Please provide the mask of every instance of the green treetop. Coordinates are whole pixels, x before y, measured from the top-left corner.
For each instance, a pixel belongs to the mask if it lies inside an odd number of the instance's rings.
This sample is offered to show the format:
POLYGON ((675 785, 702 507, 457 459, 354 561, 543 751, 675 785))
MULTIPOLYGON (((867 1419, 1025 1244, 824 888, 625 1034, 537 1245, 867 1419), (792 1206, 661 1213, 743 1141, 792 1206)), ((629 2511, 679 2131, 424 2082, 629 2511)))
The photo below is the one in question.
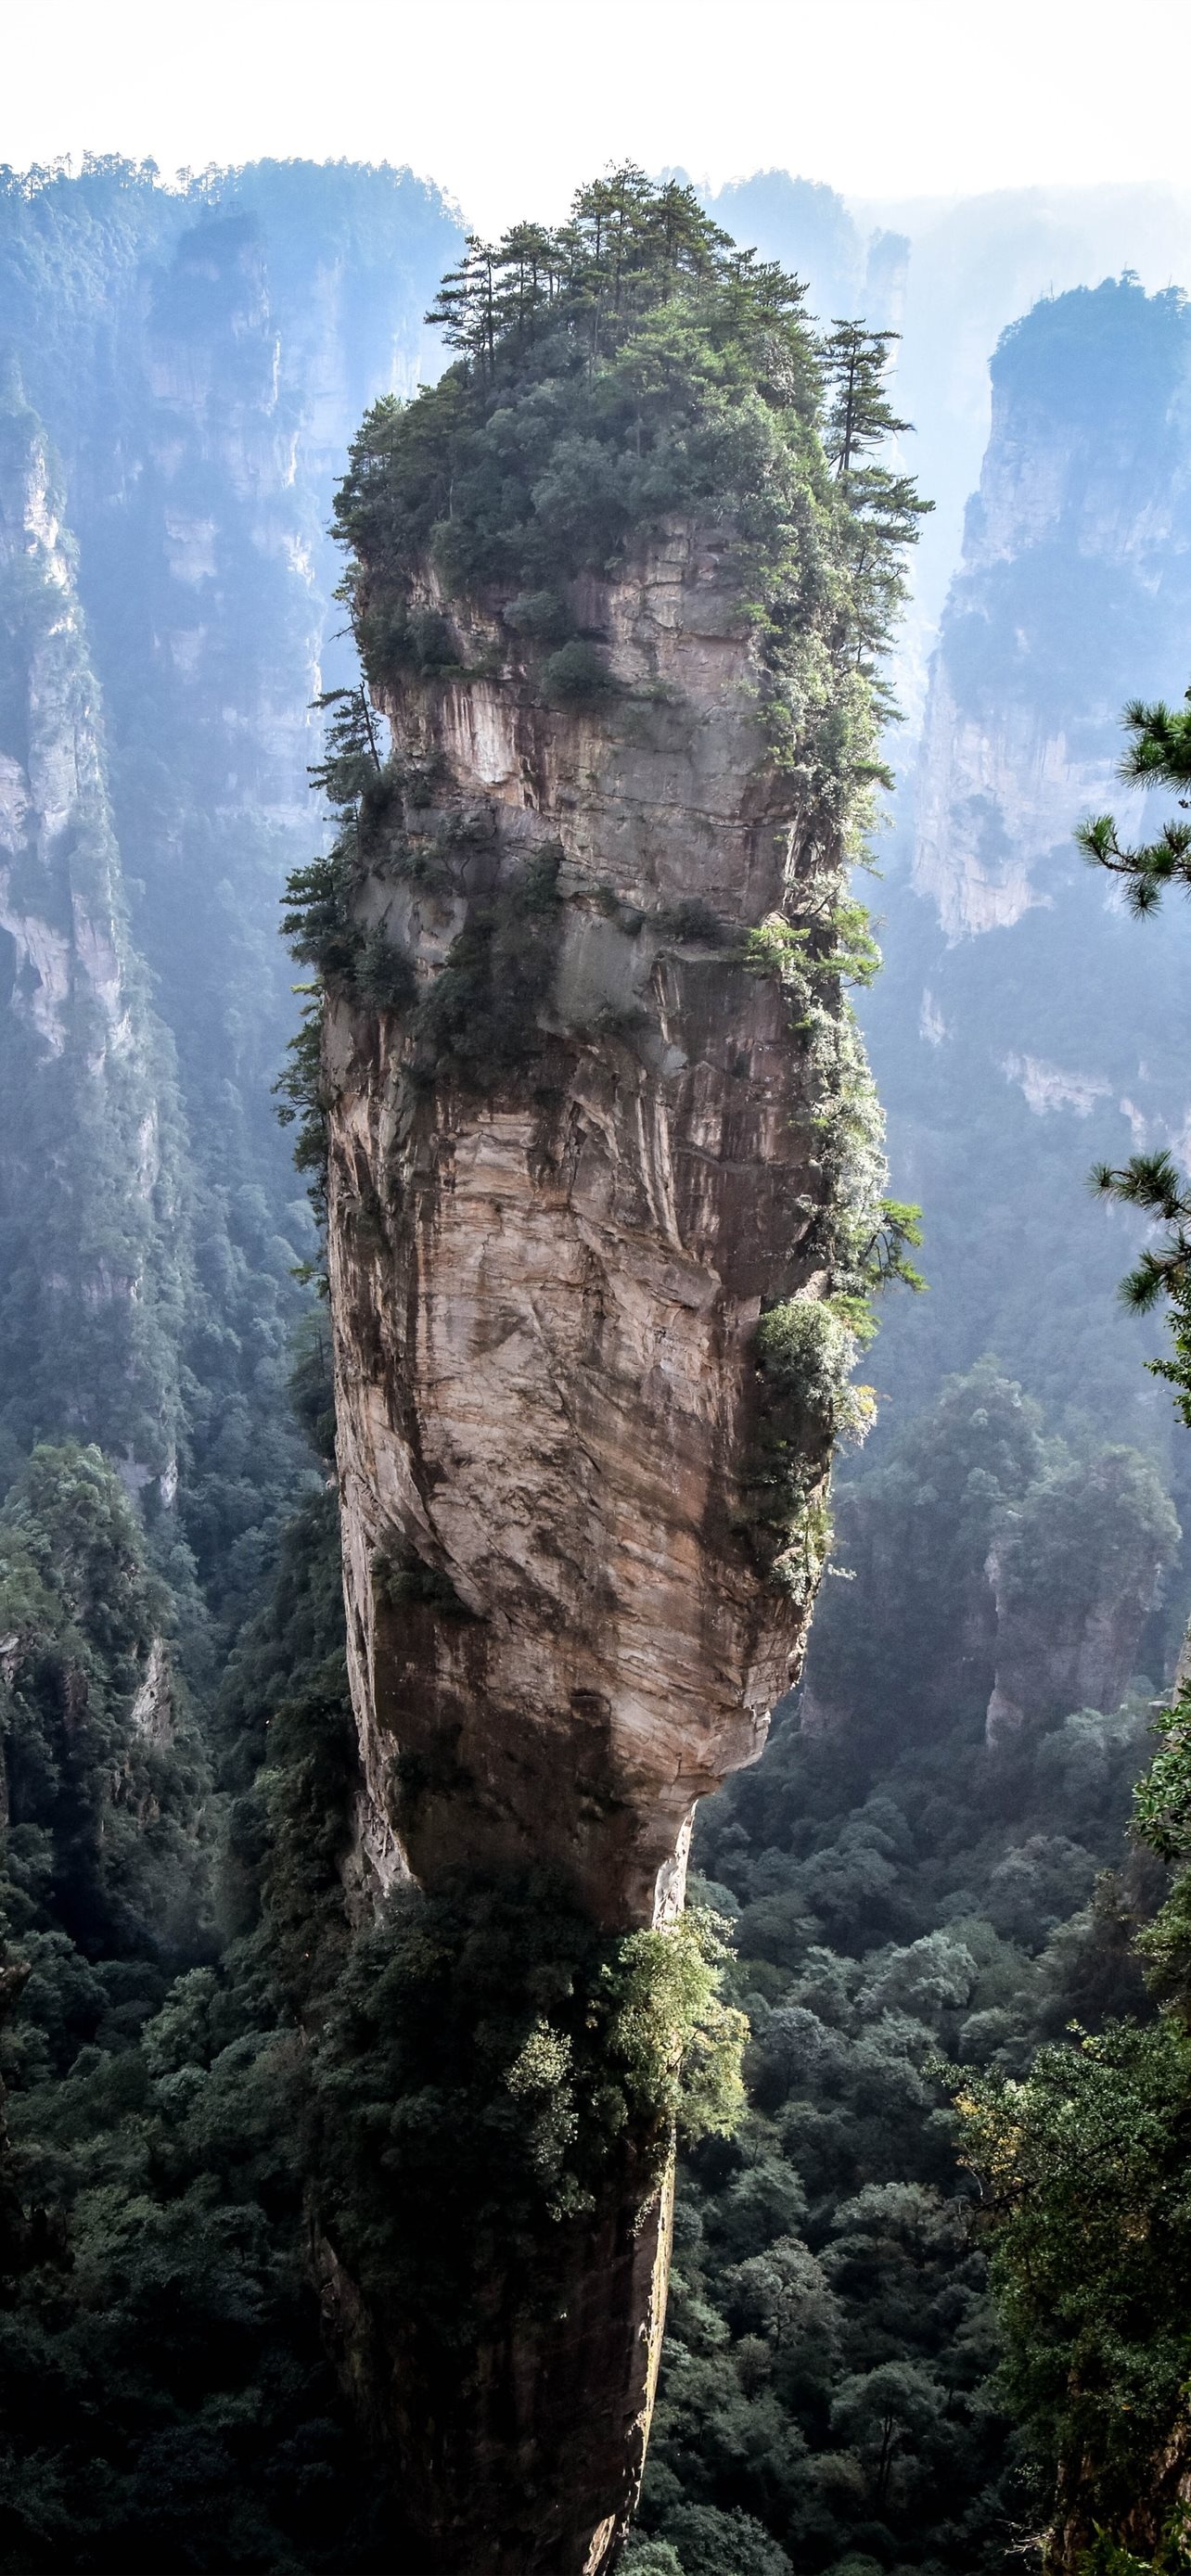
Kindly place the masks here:
POLYGON ((336 528, 358 565, 359 640, 374 683, 404 667, 443 668, 459 650, 413 589, 429 568, 448 601, 482 600, 516 633, 564 648, 578 636, 565 586, 580 572, 607 572, 672 514, 698 514, 724 525, 739 579, 741 611, 760 641, 762 713, 776 757, 848 792, 874 775, 875 669, 903 592, 902 560, 922 508, 907 478, 885 470, 869 451, 900 429, 883 391, 891 335, 842 324, 820 344, 804 312, 805 289, 796 277, 731 242, 686 187, 625 167, 577 192, 569 221, 555 228, 519 223, 493 245, 472 236, 429 313, 457 355, 441 379, 406 405, 387 397, 366 417, 337 501, 336 528))

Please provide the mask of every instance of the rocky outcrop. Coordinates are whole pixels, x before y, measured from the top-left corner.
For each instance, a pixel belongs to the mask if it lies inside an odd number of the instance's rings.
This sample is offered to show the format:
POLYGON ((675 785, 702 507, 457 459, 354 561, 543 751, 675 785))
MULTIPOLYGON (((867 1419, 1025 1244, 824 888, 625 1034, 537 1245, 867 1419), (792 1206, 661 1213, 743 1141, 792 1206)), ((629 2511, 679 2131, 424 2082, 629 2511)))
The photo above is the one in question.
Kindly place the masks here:
MULTIPOLYGON (((395 758, 375 794, 385 818, 355 902, 371 968, 411 975, 421 1008, 370 1008, 344 986, 328 997, 322 1047, 329 1112, 329 1243, 351 1680, 365 1774, 358 1837, 382 1884, 407 1869, 431 1888, 458 1870, 553 1866, 596 1921, 615 1930, 661 1921, 680 1904, 694 1801, 762 1748, 770 1705, 798 1673, 814 1583, 774 1583, 750 1485, 760 1406, 755 1333, 763 1304, 826 1292, 821 1217, 840 1181, 825 1136, 848 1048, 837 984, 835 1022, 801 1025, 779 971, 746 953, 749 929, 783 913, 796 928, 817 921, 840 858, 833 826, 766 754, 721 535, 678 521, 615 580, 575 585, 575 623, 602 640, 607 681, 583 703, 559 703, 495 606, 451 617, 446 674, 393 673, 385 691, 395 758)), ((665 2283, 665 2197, 642 2214, 625 2183, 585 2230, 561 2325, 488 2361, 470 2434, 468 2538, 455 2525, 463 2466, 396 2357, 389 2420, 423 2481, 422 2541, 445 2567, 574 2570, 609 2566, 642 2459, 665 2283), (537 2531, 501 2554, 518 2447, 535 2483, 537 2531)), ((831 1432, 808 1415, 800 1462, 811 1513, 822 1505, 831 1432)))
POLYGON ((43 435, 31 415, 15 409, 6 420, 4 489, 0 496, 0 579, 4 586, 8 650, 16 684, 7 727, 25 757, 6 747, 0 755, 0 849, 3 853, 0 924, 11 946, 7 963, 13 1007, 51 1056, 64 1054, 78 1007, 90 1013, 92 1061, 98 1073, 109 1051, 125 1055, 134 1042, 115 856, 110 844, 85 852, 92 864, 63 873, 61 855, 103 834, 106 818, 93 686, 88 673, 70 555, 43 435))
POLYGON ((1056 857, 1061 868, 1067 861, 1071 817, 1106 795, 1113 772, 1107 748, 1098 761, 1074 760, 1062 723, 1051 729, 1037 701, 995 710, 959 703, 944 653, 932 667, 917 793, 913 885, 934 906, 949 943, 1014 926, 1031 907, 1047 902, 1046 863, 1056 857))
POLYGON ((985 1567, 995 1609, 995 1674, 987 1711, 987 1737, 993 1744, 1010 1739, 1024 1724, 1051 1724, 1068 1712, 1088 1707, 1109 1713, 1119 1705, 1137 1668, 1142 1631, 1179 1545, 1179 1524, 1151 1464, 1134 1452, 1116 1447, 1048 1475, 1005 1514, 985 1567))
POLYGON ((585 606, 608 640, 612 690, 582 713, 543 705, 527 669, 510 659, 499 678, 396 687, 389 702, 400 762, 434 776, 433 804, 416 811, 419 846, 455 846, 459 861, 428 889, 423 868, 378 868, 363 892, 364 915, 432 984, 477 905, 493 906, 547 862, 550 959, 524 1061, 481 1089, 425 1081, 406 1022, 330 1003, 324 1050, 330 1089, 330 1245, 352 1676, 371 1805, 422 1878, 460 1850, 506 1862, 545 1852, 562 1864, 606 1923, 647 1921, 678 1900, 692 1802, 761 1748, 767 1711, 797 1669, 808 1609, 771 1588, 743 1529, 742 1475, 757 1387, 753 1339, 763 1300, 820 1289, 813 1221, 824 1193, 817 1082, 777 974, 752 971, 741 953, 744 932, 788 899, 797 915, 799 872, 819 856, 766 757, 744 690, 749 665, 715 544, 679 527, 668 541, 585 606), (417 1786, 394 1787, 399 1752, 417 1786))

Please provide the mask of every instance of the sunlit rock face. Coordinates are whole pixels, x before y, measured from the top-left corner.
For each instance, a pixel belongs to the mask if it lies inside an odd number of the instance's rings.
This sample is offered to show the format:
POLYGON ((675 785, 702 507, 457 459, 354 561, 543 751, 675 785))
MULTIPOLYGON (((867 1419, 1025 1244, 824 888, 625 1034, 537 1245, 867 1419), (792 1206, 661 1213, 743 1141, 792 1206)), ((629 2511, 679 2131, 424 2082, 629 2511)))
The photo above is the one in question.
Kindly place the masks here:
MULTIPOLYGON (((549 1865, 599 1923, 616 1930, 659 1921, 681 1903, 693 1803, 762 1748, 770 1705, 798 1672, 814 1586, 784 1591, 769 1578, 745 1505, 759 1394, 754 1335, 764 1300, 824 1293, 821 1216, 834 1186, 822 1117, 841 1079, 843 1016, 810 1039, 778 977, 746 962, 745 931, 782 905, 797 924, 839 856, 830 823, 768 757, 720 536, 678 521, 614 582, 588 582, 572 602, 577 627, 601 638, 609 683, 582 704, 557 704, 493 604, 462 617, 425 584, 425 608, 451 620, 450 660, 479 676, 393 677, 384 692, 402 793, 355 901, 375 944, 410 961, 421 998, 450 992, 452 942, 487 920, 495 964, 484 1012, 511 1012, 469 1074, 427 1061, 414 1014, 331 998, 323 1038, 329 1117, 329 1247, 351 1679, 362 1754, 357 1866, 375 1882, 549 1865)), ((580 2232, 565 2316, 480 2355, 466 2428, 415 2384, 402 2320, 351 2326, 359 2289, 327 2267, 354 2379, 382 2389, 380 2414, 409 2469, 428 2566, 579 2573, 612 2565, 641 2471, 664 2306, 669 2200, 639 2210, 628 2180, 616 2182, 580 2232)), ((805 1435, 808 1487, 821 1497, 829 1463, 822 1427, 805 1435)))
POLYGON ((756 1379, 750 1344, 763 1299, 815 1286, 804 1243, 824 1189, 815 1129, 816 1081, 777 978, 748 971, 739 935, 778 904, 808 853, 745 696, 748 663, 715 545, 684 527, 614 586, 591 590, 583 622, 607 634, 616 693, 588 711, 549 709, 514 663, 491 679, 396 687, 390 708, 400 755, 436 769, 435 806, 419 828, 473 837, 449 885, 375 880, 364 891, 367 916, 410 951, 428 984, 478 896, 510 882, 535 854, 560 853, 553 971, 539 1004, 532 1060, 477 1094, 451 1082, 419 1088, 396 1021, 333 1005, 325 1044, 332 1091, 330 1229, 352 1671, 368 1784, 367 1840, 386 1866, 431 1876, 464 1850, 477 1861, 557 1860, 609 1923, 646 1921, 679 1899, 692 1802, 761 1748, 768 1709, 796 1671, 808 1612, 772 1588, 740 1527, 739 1482, 756 1379), (446 1615, 388 1582, 384 1569, 413 1561, 458 1596, 446 1615), (393 1758, 420 1769, 416 1793, 393 1796, 393 1758), (673 908, 695 900, 707 917, 678 937, 673 908))

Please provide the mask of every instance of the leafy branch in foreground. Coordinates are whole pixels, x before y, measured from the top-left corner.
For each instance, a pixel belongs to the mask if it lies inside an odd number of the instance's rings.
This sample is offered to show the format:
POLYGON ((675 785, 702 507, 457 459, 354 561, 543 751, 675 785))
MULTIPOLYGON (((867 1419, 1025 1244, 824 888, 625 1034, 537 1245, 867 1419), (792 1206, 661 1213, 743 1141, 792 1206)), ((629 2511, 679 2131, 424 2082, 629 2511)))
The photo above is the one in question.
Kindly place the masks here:
POLYGON ((1142 1210, 1171 1229, 1165 1240, 1144 1250, 1121 1284, 1121 1300, 1134 1311, 1147 1313, 1164 1297, 1168 1303, 1167 1319, 1174 1342, 1174 1358, 1147 1360, 1149 1372, 1166 1379, 1176 1389, 1175 1402, 1184 1424, 1191 1428, 1191 1191, 1165 1149, 1133 1156, 1125 1167, 1095 1166, 1089 1180, 1101 1196, 1142 1210))
MULTIPOLYGON (((1170 821, 1154 842, 1133 848, 1122 845, 1114 816, 1105 813, 1082 824, 1075 833, 1078 846, 1088 861, 1126 879, 1128 908, 1139 918, 1156 909, 1167 886, 1176 880, 1191 887, 1191 824, 1170 821)), ((1191 688, 1186 693, 1187 712, 1170 709, 1164 702, 1129 701, 1122 722, 1132 739, 1119 767, 1123 782, 1144 787, 1162 786, 1175 791, 1182 809, 1191 808, 1191 688)))

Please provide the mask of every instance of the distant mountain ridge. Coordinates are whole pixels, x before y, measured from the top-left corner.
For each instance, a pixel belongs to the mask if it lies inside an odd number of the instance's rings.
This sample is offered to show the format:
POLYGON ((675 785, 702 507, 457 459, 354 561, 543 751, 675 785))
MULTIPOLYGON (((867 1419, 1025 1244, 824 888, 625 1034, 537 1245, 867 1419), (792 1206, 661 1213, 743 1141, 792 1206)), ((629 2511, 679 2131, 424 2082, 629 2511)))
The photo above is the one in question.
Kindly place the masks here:
MULTIPOLYGON (((164 1057, 153 1077, 145 1116, 174 1127, 170 1216, 154 1215, 129 1310, 141 1340, 154 1339, 155 1394, 134 1397, 123 1361, 101 1349, 105 1319, 93 1303, 84 1348, 91 1395, 74 1386, 60 1331, 32 1323, 41 1306, 35 1229, 19 1268, 27 1330, 17 1337, 11 1281, 0 1329, 0 1419, 15 1405, 20 1437, 95 1432, 172 1500, 180 1443, 182 1528, 202 1573, 224 1597, 247 1600, 262 1561, 263 1534, 301 1460, 286 1401, 287 1343, 298 1304, 291 1273, 307 1247, 308 1216, 268 1097, 295 1014, 276 910, 287 872, 319 838, 306 770, 319 745, 310 703, 336 653, 335 564, 326 532, 334 484, 361 408, 381 391, 411 391, 436 351, 421 317, 460 231, 435 190, 396 170, 265 162, 167 191, 146 168, 96 159, 79 173, 6 174, 0 189, 0 348, 55 486, 78 633, 86 629, 87 751, 77 791, 105 839, 108 914, 119 926, 119 970, 164 1023, 164 1057), (189 1272, 170 1234, 184 1200, 189 1272), (164 1303, 147 1289, 163 1262, 172 1284, 164 1303), (110 1422, 92 1399, 97 1382, 108 1386, 110 1422)), ((0 1019, 28 1089, 32 1025, 52 1007, 49 915, 43 932, 29 930, 0 1019)), ((15 599, 0 608, 10 700, 2 749, 21 771, 29 689, 40 687, 15 599)), ((145 1214, 143 1139, 119 1150, 102 1186, 145 1214)), ((40 1121, 35 1100, 9 1150, 18 1157, 40 1121)))
POLYGON ((913 796, 913 828, 893 846, 882 901, 887 967, 863 1011, 888 1115, 897 1183, 925 1206, 932 1298, 890 1320, 879 1354, 880 1381, 912 1409, 945 1375, 990 1351, 1033 1392, 1099 1429, 1173 1456, 1168 1396, 1138 1366, 1157 1335, 1121 1318, 1114 1292, 1134 1234, 1088 1199, 1083 1180, 1093 1159, 1120 1160, 1144 1142, 1187 1150, 1191 1113, 1186 1011, 1191 924, 1177 899, 1141 926, 1080 860, 1071 835, 1080 816, 1115 800, 1121 705, 1133 694, 1179 695, 1191 677, 1187 641, 1191 603, 1191 313, 1177 290, 1149 297, 1127 277, 1041 303, 1003 338, 993 362, 994 427, 935 656, 913 796))

